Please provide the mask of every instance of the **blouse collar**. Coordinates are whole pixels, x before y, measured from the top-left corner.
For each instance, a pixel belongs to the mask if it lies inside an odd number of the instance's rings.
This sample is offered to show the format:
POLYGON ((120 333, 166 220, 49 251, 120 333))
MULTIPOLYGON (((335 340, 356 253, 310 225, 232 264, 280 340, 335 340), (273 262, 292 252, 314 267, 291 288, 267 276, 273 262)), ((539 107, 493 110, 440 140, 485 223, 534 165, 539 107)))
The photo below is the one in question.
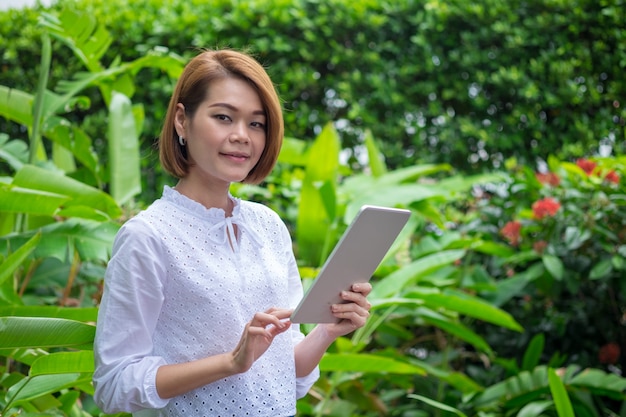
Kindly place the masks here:
POLYGON ((240 239, 244 235, 248 235, 257 245, 261 243, 257 233, 253 228, 249 227, 241 213, 241 200, 229 194, 229 198, 233 203, 232 216, 228 217, 223 209, 219 208, 207 208, 200 203, 180 193, 172 187, 165 185, 163 192, 163 199, 171 202, 183 208, 187 211, 194 215, 210 222, 214 225, 210 226, 208 238, 215 243, 220 245, 229 244, 235 253, 239 252, 240 239), (237 237, 233 226, 236 225, 239 231, 237 237))

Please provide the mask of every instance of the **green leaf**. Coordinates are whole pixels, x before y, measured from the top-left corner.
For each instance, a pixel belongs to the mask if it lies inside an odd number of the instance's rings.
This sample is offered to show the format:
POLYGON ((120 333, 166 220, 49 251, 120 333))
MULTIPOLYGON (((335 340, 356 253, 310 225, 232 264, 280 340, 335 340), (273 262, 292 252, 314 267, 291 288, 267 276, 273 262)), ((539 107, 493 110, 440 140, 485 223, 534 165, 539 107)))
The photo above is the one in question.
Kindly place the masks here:
POLYGON ((78 373, 72 373, 70 374, 40 375, 30 378, 26 378, 9 388, 7 392, 7 398, 10 399, 5 407, 7 409, 22 403, 34 400, 45 395, 61 391, 65 389, 91 381, 91 375, 85 376, 78 373))
POLYGON ((330 353, 326 353, 323 357, 320 363, 320 370, 327 372, 333 372, 337 371, 348 372, 382 373, 420 375, 425 375, 426 373, 421 367, 386 357, 369 354, 356 354, 344 353, 338 354, 330 353))
POLYGON ((28 160, 28 148, 25 142, 18 140, 14 140, 10 141, 8 135, 0 132, 0 159, 5 161, 10 167, 16 171, 20 169, 28 160))
POLYGON ((43 306, 0 306, 0 317, 7 316, 34 317, 59 318, 85 322, 93 322, 97 321, 98 307, 83 307, 85 308, 71 307, 43 306))
POLYGON ((517 415, 517 417, 536 417, 541 415, 544 411, 549 409, 554 406, 554 401, 536 401, 527 404, 521 409, 517 415))
POLYGON ((34 100, 33 95, 22 91, 5 86, 0 85, 0 116, 25 126, 32 126, 32 111, 34 100))
POLYGON ((517 331, 523 331, 523 329, 510 314, 478 298, 458 291, 450 290, 440 291, 435 289, 415 288, 407 296, 414 297, 423 300, 427 306, 433 309, 445 309, 453 311, 497 325, 517 331))
POLYGON ((53 318, 33 317, 0 317, 0 349, 15 348, 60 347, 64 347, 79 346, 92 343, 95 335, 95 326, 71 320, 53 318))
POLYGON ((462 258, 465 254, 465 250, 450 250, 428 255, 417 260, 395 271, 386 277, 373 284, 373 289, 369 297, 374 300, 386 298, 399 293, 407 286, 416 282, 423 276, 445 266, 449 265, 462 258))
POLYGON ((618 400, 623 399, 623 394, 626 389, 626 378, 622 377, 613 373, 608 373, 599 369, 588 368, 577 374, 567 381, 568 385, 579 387, 597 394, 610 396, 610 397, 618 400))
POLYGON ((86 167, 94 176, 99 183, 101 181, 98 163, 98 156, 92 147, 92 142, 90 137, 81 129, 77 125, 70 124, 66 119, 54 116, 48 119, 45 128, 45 136, 55 143, 71 151, 72 155, 86 167))
POLYGON ((472 345, 478 350, 491 354, 492 352, 491 348, 483 338, 464 325, 434 311, 426 308, 419 308, 414 312, 415 316, 420 317, 425 323, 433 325, 458 338, 472 345))
POLYGON ((423 396, 415 394, 409 394, 408 397, 409 398, 415 399, 430 405, 438 409, 455 414, 462 417, 468 417, 464 413, 459 410, 455 408, 445 404, 423 396))
POLYGON ((81 373, 94 373, 94 356, 93 351, 86 351, 85 350, 72 352, 57 352, 42 356, 36 360, 31 366, 29 375, 32 376, 54 374, 81 373))
POLYGON ((141 192, 139 138, 130 100, 124 94, 113 91, 109 111, 108 133, 109 145, 110 177, 111 194, 117 203, 121 205, 131 200, 133 196, 141 192))
POLYGON ((64 203, 65 207, 76 206, 80 206, 91 209, 93 213, 98 213, 109 218, 118 218, 121 214, 121 209, 111 197, 111 196, 100 190, 81 182, 66 176, 62 173, 41 168, 31 165, 25 165, 22 169, 17 172, 13 181, 14 186, 56 194, 60 196, 66 196, 72 198, 64 203))
POLYGON ((552 395, 557 412, 559 417, 575 417, 572 405, 564 385, 560 377, 556 373, 554 369, 550 368, 548 371, 548 375, 550 391, 552 395))
POLYGON ((530 395, 537 392, 542 392, 546 390, 548 385, 547 366, 540 366, 530 371, 523 371, 518 374, 490 386, 486 388, 474 398, 473 403, 476 407, 487 407, 506 402, 514 402, 523 397, 525 404, 530 395))
POLYGON ((561 281, 563 279, 564 271, 564 267, 562 261, 557 257, 553 255, 545 254, 542 257, 543 264, 551 275, 557 280, 561 281))
POLYGON ((278 160, 280 163, 284 163, 296 166, 306 166, 307 160, 307 142, 296 138, 285 137, 280 152, 278 160))
POLYGON ((364 138, 364 142, 367 150, 369 162, 369 166, 371 170, 373 178, 379 177, 385 174, 387 171, 383 156, 380 152, 377 146, 373 136, 369 128, 365 133, 364 138))
POLYGON ((530 371, 539 365, 545 342, 545 336, 541 333, 534 336, 531 340, 524 354, 522 362, 522 370, 530 371))
POLYGON ((510 277, 496 281, 496 290, 492 292, 485 292, 483 297, 495 306, 501 306, 511 299, 521 294, 524 289, 531 282, 543 275, 545 270, 543 264, 539 263, 534 263, 525 270, 510 277))
POLYGON ((46 13, 41 14, 40 24, 47 29, 49 33, 66 44, 91 72, 102 71, 102 67, 99 61, 106 51, 112 42, 112 38, 106 29, 102 26, 97 24, 96 18, 90 13, 77 11, 69 8, 64 8, 59 17, 46 13))
POLYGON ((17 213, 21 213, 34 215, 53 216, 61 205, 69 201, 70 197, 45 191, 13 186, 0 183, 0 212, 17 213))
POLYGON ((57 167, 66 173, 71 173, 76 171, 76 164, 72 152, 68 149, 54 142, 52 146, 52 160, 57 167))
POLYGON ((588 230, 584 230, 579 227, 573 226, 568 226, 565 231, 564 242, 568 250, 572 251, 577 249, 581 247, 591 236, 591 232, 588 230))
POLYGON ((11 278, 16 269, 20 266, 35 249, 41 237, 41 233, 37 233, 12 253, 6 257, 2 263, 0 263, 0 285, 1 285, 10 278, 11 278))
POLYGON ((316 266, 321 265, 324 260, 323 247, 328 246, 327 242, 331 227, 335 219, 330 217, 327 207, 335 207, 335 192, 339 163, 339 153, 340 147, 339 138, 333 125, 328 123, 309 149, 306 170, 301 192, 297 221, 297 233, 298 257, 306 261, 309 265, 316 266))
MULTIPOLYGON (((79 219, 69 219, 62 222, 52 223, 41 228, 41 239, 35 250, 34 255, 39 258, 54 257, 64 262, 70 260, 76 250, 82 261, 88 260, 105 262, 109 259, 114 238, 120 226, 116 223, 110 222, 101 222, 79 219)), ((17 246, 22 245, 24 241, 31 238, 35 231, 30 231, 23 234, 0 237, 0 246, 5 245, 17 246)))
POLYGON ((417 202, 428 200, 444 201, 449 197, 449 193, 437 187, 420 184, 404 184, 378 187, 379 184, 372 182, 366 192, 365 190, 352 199, 346 209, 345 218, 346 223, 350 221, 358 212, 363 205, 374 205, 390 207, 407 207, 417 202))
POLYGON ((592 280, 602 279, 610 276, 613 269, 613 263, 611 258, 607 258, 599 261, 592 269, 588 278, 592 280))

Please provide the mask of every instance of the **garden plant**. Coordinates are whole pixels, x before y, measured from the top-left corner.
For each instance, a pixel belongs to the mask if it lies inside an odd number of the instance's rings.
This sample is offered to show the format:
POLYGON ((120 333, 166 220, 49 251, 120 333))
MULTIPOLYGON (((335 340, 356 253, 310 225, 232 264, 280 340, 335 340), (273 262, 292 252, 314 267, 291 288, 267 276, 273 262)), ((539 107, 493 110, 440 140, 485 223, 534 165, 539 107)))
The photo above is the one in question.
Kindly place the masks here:
MULTIPOLYGON (((263 60, 294 66, 278 89, 299 93, 286 104, 286 126, 291 127, 274 172, 262 186, 236 185, 232 193, 263 202, 278 211, 291 228, 304 285, 309 285, 349 222, 364 203, 402 207, 413 211, 409 223, 373 277, 372 314, 366 327, 334 344, 321 362, 322 377, 297 407, 300 416, 626 416, 626 399, 624 315, 626 311, 626 161, 623 156, 624 114, 618 99, 607 100, 603 93, 624 91, 624 83, 614 79, 614 60, 626 59, 623 49, 605 58, 605 79, 576 79, 567 65, 550 67, 552 85, 528 82, 543 61, 534 61, 524 70, 468 73, 478 96, 466 102, 447 83, 463 61, 454 46, 486 37, 467 16, 477 16, 503 39, 490 52, 510 51, 523 40, 517 29, 498 25, 496 14, 511 15, 499 1, 487 0, 467 8, 455 3, 435 7, 433 2, 364 2, 359 6, 341 2, 273 2, 213 2, 224 13, 211 17, 212 31, 193 30, 196 40, 181 39, 187 34, 169 29, 168 18, 191 27, 200 24, 193 8, 202 2, 170 2, 177 14, 164 13, 158 25, 154 12, 126 19, 137 23, 120 30, 121 19, 102 24, 115 1, 10 14, 22 20, 35 13, 36 65, 13 68, 24 79, 10 83, 3 68, 0 89, 0 415, 95 416, 102 414, 92 401, 93 342, 102 278, 114 236, 122 222, 142 208, 168 179, 151 168, 151 140, 157 133, 162 96, 179 74, 185 59, 171 51, 191 45, 210 45, 219 39, 246 27, 263 60), (368 17, 370 48, 364 52, 347 46, 361 43, 358 33, 331 38, 334 46, 379 63, 380 78, 362 73, 336 55, 285 41, 272 23, 288 21, 307 38, 331 36, 333 18, 360 13, 368 17), (408 34, 414 27, 412 48, 428 49, 429 59, 410 61, 410 49, 401 62, 385 60, 385 33, 408 34), (374 102, 382 101, 389 115, 403 113, 406 124, 401 130, 389 127, 374 102), (414 85, 403 79, 416 79, 433 65, 443 69, 437 78, 414 85), (506 87, 515 92, 493 110, 488 102, 506 87), (515 158, 504 155, 530 138, 536 142, 515 158), (414 102, 427 102, 428 113, 396 108, 414 102), (152 36, 136 43, 141 24, 152 25, 152 36), (586 102, 588 119, 568 124, 586 102), (458 25, 466 17, 454 35, 439 34, 444 25, 458 25), (540 85, 555 87, 544 97, 534 92, 540 85), (133 56, 123 54, 125 42, 134 42, 133 56), (388 93, 395 82, 414 87, 388 93), (554 130, 571 139, 564 142, 550 135, 554 130), (489 164, 478 164, 485 150, 489 164), (430 151, 417 161, 422 146, 430 151), (608 147, 614 156, 599 155, 608 147), (289 61, 289 52, 301 57, 289 61)), ((604 1, 600 22, 620 22, 620 2, 604 1)), ((4 59, 16 61, 17 41, 5 49, 4 59)), ((581 1, 571 8, 586 17, 590 5, 581 1)), ((560 10, 559 1, 544 2, 546 11, 560 10)), ((578 26, 573 25, 560 40, 567 44, 578 26)), ((531 20, 540 24, 547 15, 539 13, 531 20)), ((566 62, 588 62, 567 54, 566 62)), ((145 1, 147 11, 161 3, 145 1)), ((588 39, 601 37, 591 28, 588 39)), ((129 7, 115 12, 131 14, 129 7)))

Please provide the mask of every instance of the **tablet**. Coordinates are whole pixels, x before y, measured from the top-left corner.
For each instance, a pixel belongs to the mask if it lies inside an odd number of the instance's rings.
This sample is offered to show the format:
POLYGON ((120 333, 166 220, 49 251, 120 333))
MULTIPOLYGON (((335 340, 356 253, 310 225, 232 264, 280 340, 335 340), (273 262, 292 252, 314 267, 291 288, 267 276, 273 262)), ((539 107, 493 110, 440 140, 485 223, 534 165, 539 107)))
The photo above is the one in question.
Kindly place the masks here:
POLYGON ((351 285, 358 282, 368 282, 378 267, 408 220, 411 212, 407 210, 367 205, 362 207, 357 215, 348 227, 328 258, 311 286, 292 314, 291 319, 292 323, 331 323, 339 321, 331 314, 330 305, 346 302, 339 295, 341 291, 350 289, 351 285))

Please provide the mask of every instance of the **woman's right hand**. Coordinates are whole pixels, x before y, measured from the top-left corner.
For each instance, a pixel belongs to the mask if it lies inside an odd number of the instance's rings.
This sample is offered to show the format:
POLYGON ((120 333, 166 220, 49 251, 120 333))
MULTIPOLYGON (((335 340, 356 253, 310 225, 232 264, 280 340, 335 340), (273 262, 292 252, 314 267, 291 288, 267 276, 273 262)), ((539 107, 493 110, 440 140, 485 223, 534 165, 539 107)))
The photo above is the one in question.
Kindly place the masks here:
POLYGON ((246 326, 239 342, 232 354, 235 371, 240 373, 248 371, 255 361, 266 352, 276 336, 288 330, 291 325, 289 318, 293 310, 275 308, 271 308, 263 312, 256 313, 253 318, 246 326))

